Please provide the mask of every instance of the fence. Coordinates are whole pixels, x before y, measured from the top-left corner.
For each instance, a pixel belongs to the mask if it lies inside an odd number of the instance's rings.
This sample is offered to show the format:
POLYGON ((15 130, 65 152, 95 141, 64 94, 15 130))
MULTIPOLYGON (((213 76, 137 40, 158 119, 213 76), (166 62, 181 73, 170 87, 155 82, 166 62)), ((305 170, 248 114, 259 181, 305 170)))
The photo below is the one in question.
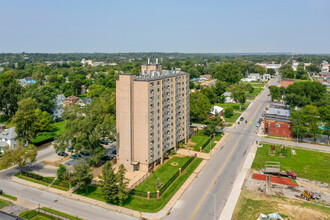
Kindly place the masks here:
POLYGON ((46 217, 47 219, 56 220, 73 220, 80 219, 77 217, 71 218, 65 217, 61 215, 51 212, 48 211, 40 208, 36 208, 38 209, 32 210, 29 212, 28 212, 22 216, 21 217, 28 220, 34 218, 34 217, 39 215, 40 216, 46 217))
POLYGON ((136 182, 129 188, 132 190, 134 189, 140 184, 151 175, 151 172, 148 172, 136 182))
MULTIPOLYGON (((178 171, 160 188, 159 193, 161 196, 175 180, 180 176, 180 172, 178 171)), ((143 197, 147 198, 148 197, 148 193, 146 192, 133 189, 128 193, 131 195, 140 196, 138 197, 143 197)), ((181 172, 183 172, 190 164, 195 158, 194 157, 190 157, 188 161, 181 167, 181 172)), ((150 198, 157 198, 157 192, 150 192, 150 198)), ((150 172, 149 174, 147 177, 142 177, 139 181, 142 179, 143 179, 138 185, 144 181, 149 175, 150 176, 150 172)))

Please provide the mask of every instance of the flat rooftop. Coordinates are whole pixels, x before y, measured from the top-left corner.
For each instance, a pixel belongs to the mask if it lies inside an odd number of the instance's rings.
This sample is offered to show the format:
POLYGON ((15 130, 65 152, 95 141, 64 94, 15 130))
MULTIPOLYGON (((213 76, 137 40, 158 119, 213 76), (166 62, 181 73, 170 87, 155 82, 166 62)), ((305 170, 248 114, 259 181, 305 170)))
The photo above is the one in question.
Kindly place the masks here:
POLYGON ((187 75, 187 73, 183 72, 180 71, 180 72, 168 70, 164 70, 161 72, 157 71, 153 71, 136 77, 135 81, 150 81, 163 79, 178 76, 183 75, 187 75))
POLYGON ((287 116, 272 114, 265 114, 265 120, 271 120, 285 122, 289 123, 291 122, 289 117, 287 116))

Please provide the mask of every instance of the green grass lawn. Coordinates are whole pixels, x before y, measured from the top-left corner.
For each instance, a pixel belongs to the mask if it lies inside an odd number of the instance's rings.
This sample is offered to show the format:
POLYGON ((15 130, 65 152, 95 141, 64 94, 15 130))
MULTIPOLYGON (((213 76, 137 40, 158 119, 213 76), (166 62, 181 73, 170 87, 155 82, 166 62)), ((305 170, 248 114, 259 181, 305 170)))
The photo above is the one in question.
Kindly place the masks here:
POLYGON ((15 197, 4 193, 0 195, 1 196, 5 197, 12 200, 17 201, 17 197, 15 197))
POLYGON ((252 87, 257 88, 259 88, 264 87, 265 83, 261 82, 254 82, 252 83, 248 83, 252 85, 252 87))
POLYGON ((45 207, 40 208, 51 213, 56 214, 60 216, 62 216, 66 218, 68 218, 74 220, 82 220, 81 218, 67 214, 53 209, 45 207))
POLYGON ((247 94, 247 98, 249 99, 253 99, 264 89, 262 88, 254 88, 254 92, 252 93, 247 94))
POLYGON ((65 130, 65 125, 66 121, 62 121, 60 122, 54 123, 54 130, 50 132, 45 132, 39 133, 37 137, 31 139, 31 141, 35 144, 37 144, 44 141, 49 140, 50 140, 56 136, 56 135, 65 130))
POLYGON ((271 144, 264 144, 263 147, 258 148, 256 156, 252 165, 252 169, 260 169, 264 168, 265 162, 268 161, 276 161, 280 162, 281 170, 291 170, 297 173, 297 176, 311 180, 315 180, 323 182, 330 184, 330 157, 329 153, 325 153, 297 148, 294 148, 297 155, 290 157, 291 148, 287 147, 288 155, 285 159, 278 156, 280 149, 277 144, 276 151, 276 156, 269 156, 268 154, 271 144))
POLYGON ((0 209, 1 209, 11 204, 12 203, 6 200, 0 199, 0 209))
MULTIPOLYGON (((19 173, 18 172, 15 176, 21 179, 22 179, 35 183, 40 184, 45 186, 49 186, 50 184, 54 179, 54 177, 42 177, 46 180, 41 180, 26 176, 22 175, 19 173)), ((61 182, 57 180, 57 181, 54 182, 50 187, 65 191, 68 191, 69 189, 69 185, 68 183, 63 181, 61 182)))
POLYGON ((156 191, 160 189, 158 187, 157 189, 158 177, 160 182, 164 184, 168 182, 170 178, 171 178, 178 172, 179 168, 183 166, 189 159, 191 157, 187 156, 185 157, 174 157, 172 158, 162 165, 154 172, 143 182, 135 189, 137 190, 145 192, 151 191, 149 192, 158 192, 156 191), (177 163, 177 165, 175 166, 171 164, 173 163, 177 163))
POLYGON ((225 109, 229 107, 231 107, 235 110, 233 111, 237 111, 242 112, 246 110, 246 108, 251 104, 249 103, 244 103, 246 104, 242 105, 242 109, 240 110, 239 111, 240 104, 238 103, 230 104, 232 103, 216 103, 215 105, 219 106, 225 109))
MULTIPOLYGON (((192 162, 174 182, 170 186, 160 197, 159 199, 153 199, 147 200, 149 199, 133 196, 129 196, 126 202, 121 206, 131 209, 144 212, 149 212, 153 213, 157 212, 162 209, 179 189, 182 185, 189 177, 194 171, 202 161, 203 159, 199 158, 195 158, 192 162)), ((88 191, 84 187, 74 192, 74 193, 105 202, 105 201, 99 188, 95 186, 88 186, 88 191)))
POLYGON ((232 114, 234 115, 229 118, 224 117, 225 121, 231 123, 233 123, 240 117, 241 113, 234 113, 232 114))
POLYGON ((205 134, 205 131, 204 130, 200 130, 193 136, 192 136, 190 140, 194 143, 196 144, 194 145, 189 145, 189 146, 194 148, 194 151, 200 151, 200 147, 202 147, 205 143, 210 141, 210 136, 205 134))
MULTIPOLYGON (((223 133, 217 133, 215 137, 215 138, 212 139, 211 144, 211 151, 216 144, 215 141, 220 141, 221 137, 222 139, 223 133)), ((210 151, 210 147, 209 145, 205 147, 202 152, 207 153, 211 152, 210 151)))

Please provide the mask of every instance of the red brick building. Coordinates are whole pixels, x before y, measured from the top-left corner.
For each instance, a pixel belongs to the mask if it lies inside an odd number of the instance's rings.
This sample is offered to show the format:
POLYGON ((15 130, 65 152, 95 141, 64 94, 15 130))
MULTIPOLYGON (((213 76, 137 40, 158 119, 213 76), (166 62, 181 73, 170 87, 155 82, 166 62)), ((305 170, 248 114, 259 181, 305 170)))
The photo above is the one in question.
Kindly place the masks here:
POLYGON ((295 82, 295 80, 293 79, 282 79, 281 82, 281 86, 286 88, 290 85, 294 84, 295 82))
POLYGON ((293 133, 291 131, 291 127, 292 125, 290 121, 289 117, 280 115, 271 114, 267 114, 265 115, 264 124, 264 133, 268 135, 278 136, 287 137, 294 137, 293 133))

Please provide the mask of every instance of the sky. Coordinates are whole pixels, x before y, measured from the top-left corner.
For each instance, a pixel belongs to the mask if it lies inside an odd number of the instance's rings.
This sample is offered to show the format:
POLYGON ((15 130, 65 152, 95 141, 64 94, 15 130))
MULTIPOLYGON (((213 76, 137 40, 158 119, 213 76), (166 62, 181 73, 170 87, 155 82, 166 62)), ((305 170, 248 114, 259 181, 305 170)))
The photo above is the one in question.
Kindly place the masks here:
POLYGON ((255 53, 278 52, 309 53, 330 53, 330 0, 92 0, 0 0, 0 52, 47 52, 51 53, 86 52, 90 53, 99 52, 171 52, 194 53, 255 53))

